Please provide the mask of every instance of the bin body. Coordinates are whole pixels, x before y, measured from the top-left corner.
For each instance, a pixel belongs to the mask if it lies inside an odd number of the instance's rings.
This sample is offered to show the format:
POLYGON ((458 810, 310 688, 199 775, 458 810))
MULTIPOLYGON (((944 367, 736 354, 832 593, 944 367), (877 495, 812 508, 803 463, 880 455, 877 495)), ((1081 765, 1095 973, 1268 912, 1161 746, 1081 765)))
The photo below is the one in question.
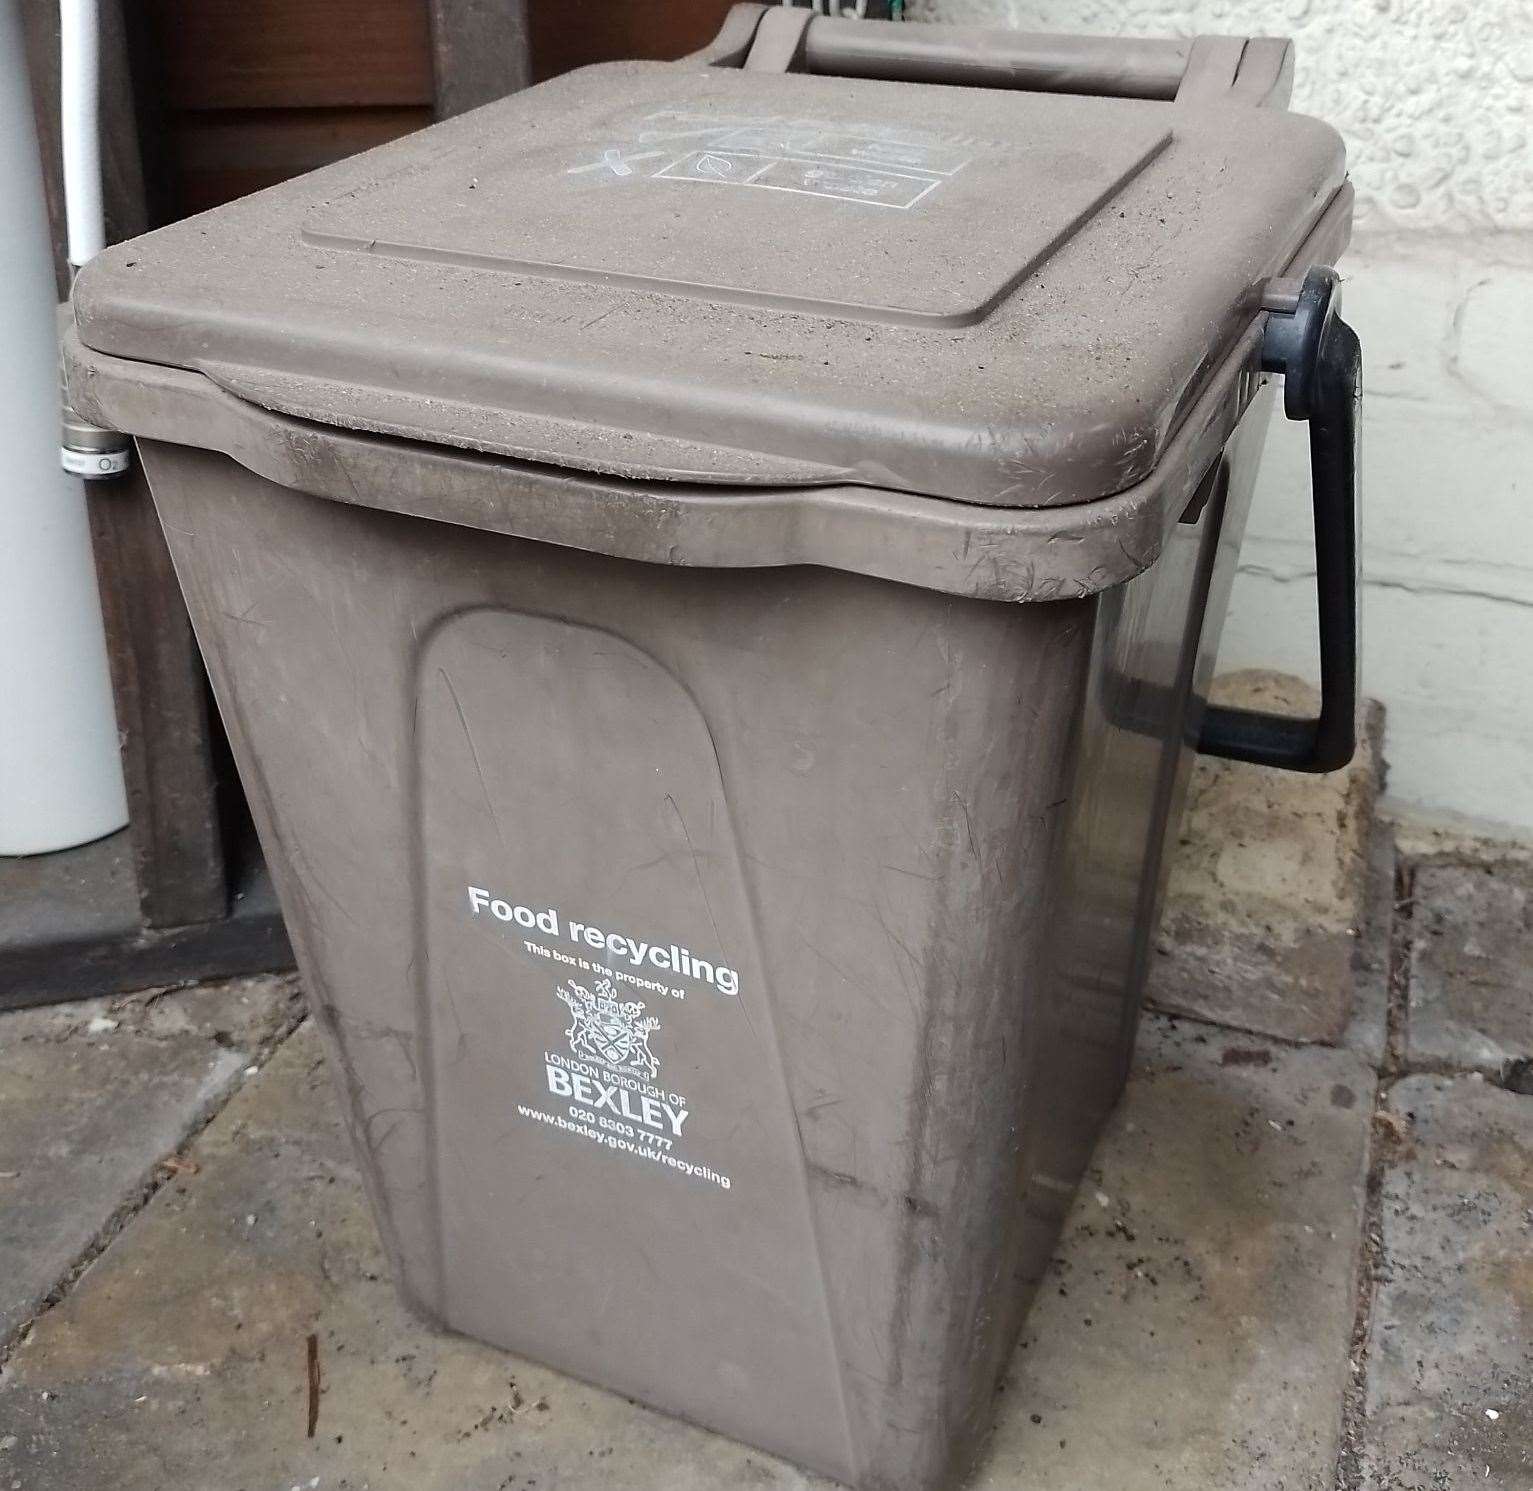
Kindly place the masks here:
POLYGON ((1252 286, 1334 256, 1347 235, 1340 145, 1318 125, 1242 106, 1077 98, 756 72, 737 63, 595 68, 104 255, 80 277, 70 385, 81 412, 136 434, 401 1290, 423 1315, 870 1490, 928 1491, 965 1469, 985 1439, 995 1387, 1130 1055, 1147 950, 1269 410, 1252 286))
POLYGON ((145 441, 144 457, 401 1288, 424 1315, 859 1485, 935 1485, 983 1442, 996 1382, 1128 1057, 1164 837, 1180 806, 1195 668, 1206 673, 1229 573, 1266 410, 1261 404, 1232 448, 1233 498, 1178 529, 1156 566, 1108 595, 1031 606, 962 598, 809 566, 741 573, 650 566, 351 507, 286 490, 213 453, 145 441), (618 1007, 603 1060, 563 996, 607 981, 618 1007), (690 956, 693 974, 633 960, 638 943, 690 956), (621 1042, 643 1020, 657 1021, 638 1053, 621 1042), (593 948, 585 928, 628 940, 593 948))

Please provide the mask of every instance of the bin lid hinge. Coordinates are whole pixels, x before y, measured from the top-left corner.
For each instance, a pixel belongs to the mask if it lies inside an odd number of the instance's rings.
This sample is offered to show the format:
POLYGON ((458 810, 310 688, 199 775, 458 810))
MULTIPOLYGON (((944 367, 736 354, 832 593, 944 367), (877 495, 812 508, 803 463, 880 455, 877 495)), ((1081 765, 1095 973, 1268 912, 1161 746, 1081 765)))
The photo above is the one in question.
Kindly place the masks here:
POLYGON ((1340 304, 1339 281, 1334 268, 1316 266, 1303 279, 1273 278, 1262 286, 1261 305, 1268 314, 1262 342, 1262 367, 1265 372, 1281 373, 1284 378, 1284 409, 1288 419, 1307 420, 1313 414, 1316 380, 1327 333, 1340 304))
POLYGON ((770 9, 761 17, 743 64, 744 70, 759 72, 786 72, 802 70, 807 30, 817 17, 814 10, 797 7, 778 6, 770 9))
POLYGON ((1223 36, 1198 36, 1192 40, 1185 71, 1176 93, 1176 103, 1235 101, 1258 107, 1286 108, 1291 97, 1294 65, 1292 41, 1283 38, 1223 36))

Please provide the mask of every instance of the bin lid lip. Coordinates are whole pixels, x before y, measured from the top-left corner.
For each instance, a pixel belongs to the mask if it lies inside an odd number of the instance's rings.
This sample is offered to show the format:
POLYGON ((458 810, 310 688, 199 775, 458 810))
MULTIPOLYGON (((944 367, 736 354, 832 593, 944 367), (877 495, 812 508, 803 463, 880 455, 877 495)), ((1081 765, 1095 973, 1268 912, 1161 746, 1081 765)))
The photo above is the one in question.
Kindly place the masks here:
POLYGON ((613 63, 586 69, 106 252, 81 272, 74 298, 83 343, 116 356, 194 369, 258 405, 302 418, 633 478, 770 486, 860 483, 1000 506, 1035 507, 1088 500, 1129 487, 1151 471, 1204 376, 1253 318, 1253 289, 1285 266, 1344 180, 1340 139, 1314 120, 1238 103, 1192 105, 744 71, 688 63, 613 63))

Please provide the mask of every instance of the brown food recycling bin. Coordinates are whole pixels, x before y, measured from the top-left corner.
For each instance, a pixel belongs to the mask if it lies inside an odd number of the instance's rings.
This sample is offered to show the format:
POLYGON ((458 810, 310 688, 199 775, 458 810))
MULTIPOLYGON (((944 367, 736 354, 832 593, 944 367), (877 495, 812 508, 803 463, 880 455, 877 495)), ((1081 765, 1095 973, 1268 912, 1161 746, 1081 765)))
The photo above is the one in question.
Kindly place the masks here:
POLYGON ((1352 750, 1355 337, 1334 315, 1334 262, 1350 231, 1343 148, 1332 129, 1286 112, 1286 43, 1085 41, 832 18, 748 4, 697 58, 592 67, 102 254, 78 280, 69 379, 82 414, 137 436, 402 1292, 425 1316, 866 1488, 932 1488, 962 1471, 985 1438, 997 1379, 1128 1058, 1165 858, 1193 749, 1324 770, 1352 750), (1310 419, 1325 708, 1305 722, 1203 708, 1276 372, 1290 417, 1310 419))

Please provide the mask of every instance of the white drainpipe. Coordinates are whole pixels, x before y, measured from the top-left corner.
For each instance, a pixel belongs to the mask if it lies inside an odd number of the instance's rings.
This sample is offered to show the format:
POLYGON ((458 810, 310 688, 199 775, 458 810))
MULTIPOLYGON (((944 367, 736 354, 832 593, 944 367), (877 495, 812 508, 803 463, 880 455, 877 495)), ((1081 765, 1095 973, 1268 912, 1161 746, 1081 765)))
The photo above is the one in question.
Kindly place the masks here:
MULTIPOLYGON (((19 0, 0 0, 0 270, 0 627, 0 855, 36 854, 86 843, 123 827, 127 812, 100 607, 81 482, 60 470, 58 436, 60 416, 55 290, 39 153, 24 55, 19 0)), ((94 132, 94 24, 90 24, 73 86, 66 63, 65 97, 74 99, 74 157, 100 160, 94 132), (78 82, 87 72, 92 80, 87 102, 78 82), (89 142, 79 136, 87 115, 91 122, 89 142)), ((100 169, 77 197, 92 212, 81 223, 80 251, 100 245, 100 169)))
POLYGON ((61 134, 69 264, 79 269, 105 247, 99 120, 99 26, 96 0, 60 0, 60 42, 61 64, 60 88, 61 134))

